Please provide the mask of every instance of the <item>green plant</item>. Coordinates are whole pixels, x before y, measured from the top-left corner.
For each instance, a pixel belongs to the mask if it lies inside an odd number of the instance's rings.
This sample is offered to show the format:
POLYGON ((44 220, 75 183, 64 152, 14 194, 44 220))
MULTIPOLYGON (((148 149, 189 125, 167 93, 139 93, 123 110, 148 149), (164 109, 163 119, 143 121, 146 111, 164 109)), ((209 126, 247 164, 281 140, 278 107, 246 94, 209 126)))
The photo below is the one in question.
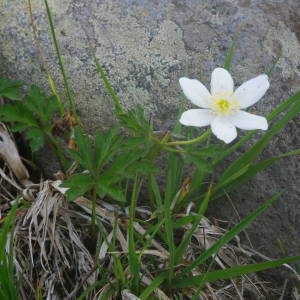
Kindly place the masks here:
POLYGON ((56 138, 53 136, 52 131, 54 121, 54 117, 59 114, 59 105, 56 96, 49 96, 36 86, 32 85, 29 90, 27 95, 24 97, 19 97, 19 90, 20 84, 12 81, 1 81, 6 83, 0 94, 11 100, 11 102, 0 107, 0 121, 11 122, 11 128, 13 132, 19 132, 24 133, 33 152, 37 151, 39 149, 46 143, 50 146, 62 165, 65 166, 66 162, 63 152, 56 138))
MULTIPOLYGON (((182 78, 180 83, 186 96, 196 105, 206 109, 183 111, 183 100, 173 131, 154 130, 152 122, 148 119, 142 107, 127 111, 123 108, 119 99, 96 56, 93 58, 100 77, 113 101, 118 122, 107 131, 99 131, 91 138, 81 126, 74 129, 74 147, 69 149, 67 157, 52 133, 53 116, 65 111, 57 95, 49 97, 35 86, 31 87, 26 98, 19 95, 20 83, 4 80, 0 81, 0 94, 13 102, 0 107, 0 120, 13 122, 12 130, 26 133, 33 151, 38 150, 47 140, 65 167, 74 162, 76 166, 60 186, 68 188, 66 195, 69 201, 77 203, 81 196, 87 197, 91 203, 93 238, 99 233, 95 262, 101 275, 78 299, 83 299, 97 287, 102 290, 101 299, 117 298, 128 289, 142 300, 153 299, 158 292, 163 293, 174 299, 182 299, 186 289, 192 289, 195 300, 203 290, 206 283, 233 278, 299 260, 299 256, 264 262, 241 265, 220 270, 215 265, 223 248, 229 243, 258 217, 264 213, 282 193, 277 193, 231 229, 209 245, 196 246, 192 256, 188 256, 194 237, 200 238, 198 232, 203 226, 206 211, 210 201, 223 197, 237 189, 270 165, 284 158, 300 154, 298 149, 270 158, 259 161, 259 156, 271 140, 300 110, 300 91, 287 99, 266 118, 251 115, 241 109, 246 108, 259 100, 269 87, 267 74, 254 78, 263 84, 251 86, 252 97, 245 96, 237 99, 242 90, 233 91, 233 83, 229 73, 236 44, 237 34, 229 50, 223 68, 214 69, 213 76, 220 78, 214 83, 224 81, 230 88, 220 92, 220 86, 213 86, 211 95, 205 87, 187 78, 182 78), (269 121, 271 127, 255 141, 250 143, 256 130, 251 131, 235 142, 237 134, 235 127, 266 130, 269 121), (118 206, 114 211, 105 211, 109 217, 99 217, 100 200, 118 206), (231 158, 231 163, 219 176, 215 176, 215 171, 226 158, 231 158), (109 268, 105 269, 98 257, 101 250, 109 257, 109 268), (192 128, 185 128, 181 125, 202 126, 211 125, 211 129, 203 130, 200 134, 192 128), (212 133, 226 143, 220 143, 212 139, 212 133), (147 203, 147 209, 140 214, 141 205, 147 203), (236 151, 243 146, 246 150, 242 154, 236 151), (204 97, 198 99, 198 93, 204 97)), ((44 0, 51 31, 66 90, 66 95, 71 113, 77 121, 71 90, 63 64, 48 1, 44 0)), ((48 72, 52 91, 57 91, 48 72)))
MULTIPOLYGON (((100 76, 103 80, 116 105, 117 113, 120 123, 142 141, 147 137, 147 142, 152 141, 153 157, 157 156, 163 151, 169 152, 168 156, 166 189, 162 195, 154 176, 148 177, 148 187, 155 202, 162 206, 156 208, 157 222, 162 221, 161 227, 154 229, 155 225, 160 223, 149 225, 149 232, 154 231, 156 235, 168 245, 169 255, 167 272, 160 272, 154 277, 152 282, 140 295, 140 299, 148 299, 158 286, 171 291, 190 286, 198 286, 201 290, 206 282, 233 277, 277 266, 287 262, 298 260, 300 257, 288 258, 271 262, 254 264, 220 271, 210 271, 210 266, 203 276, 190 277, 190 273, 194 268, 206 265, 207 260, 211 260, 220 250, 225 245, 250 224, 272 204, 281 194, 277 194, 233 228, 210 248, 203 252, 193 262, 182 268, 179 274, 175 275, 175 268, 182 264, 182 260, 193 235, 200 224, 210 200, 219 198, 228 192, 233 191, 248 181, 261 171, 273 163, 286 157, 300 154, 298 149, 257 163, 257 158, 273 136, 277 133, 300 111, 299 102, 300 94, 298 93, 286 100, 267 117, 268 121, 273 121, 272 127, 244 153, 239 155, 223 173, 218 179, 217 183, 203 184, 210 182, 210 177, 215 167, 226 158, 248 142, 255 132, 255 130, 247 134, 240 140, 228 147, 207 143, 211 131, 206 131, 200 136, 184 140, 175 140, 182 135, 182 128, 178 122, 173 133, 163 133, 163 138, 158 138, 148 127, 149 123, 139 119, 139 113, 130 112, 125 118, 117 98, 102 69, 99 70, 99 63, 97 63, 100 76), (191 201, 198 203, 194 215, 177 219, 173 216, 178 210, 191 201), (185 224, 191 224, 180 243, 176 243, 175 238, 177 228, 185 224), (184 181, 186 170, 192 166, 194 171, 189 182, 190 189, 185 192, 184 181), (284 111, 285 115, 279 115, 284 111)), ((140 263, 135 254, 137 245, 132 242, 132 228, 130 227, 131 236, 129 253, 132 276, 138 281, 136 266, 140 263)), ((227 57, 225 66, 228 70, 231 64, 232 56, 235 46, 235 39, 227 57)), ((141 289, 136 282, 131 290, 137 291, 141 289)), ((145 240, 142 244, 147 249, 145 240)))
POLYGON ((75 132, 76 150, 69 150, 71 156, 80 166, 84 173, 74 174, 62 185, 69 188, 67 195, 70 200, 74 200, 78 197, 90 193, 93 204, 93 224, 95 224, 95 213, 96 197, 104 198, 108 197, 114 200, 125 204, 126 198, 126 182, 137 174, 151 174, 159 172, 159 168, 152 165, 147 158, 147 154, 149 150, 147 143, 142 143, 134 137, 129 137, 125 139, 121 136, 119 126, 114 126, 106 132, 97 132, 93 141, 78 127, 75 132))
POLYGON ((15 277, 14 270, 15 269, 13 257, 14 256, 13 241, 13 237, 14 221, 18 205, 18 201, 11 209, 0 229, 0 295, 1 299, 6 300, 18 300, 18 283, 15 277))

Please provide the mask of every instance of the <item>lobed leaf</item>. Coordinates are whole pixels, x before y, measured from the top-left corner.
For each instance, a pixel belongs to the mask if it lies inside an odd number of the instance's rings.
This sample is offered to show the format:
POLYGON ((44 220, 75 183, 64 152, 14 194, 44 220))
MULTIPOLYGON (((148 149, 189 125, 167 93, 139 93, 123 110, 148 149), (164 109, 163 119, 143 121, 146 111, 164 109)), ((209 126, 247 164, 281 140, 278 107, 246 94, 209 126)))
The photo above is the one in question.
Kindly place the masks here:
POLYGON ((84 195, 85 193, 89 192, 93 185, 94 184, 93 179, 90 174, 77 174, 73 175, 68 179, 64 181, 61 185, 62 187, 69 188, 66 193, 68 200, 73 201, 80 196, 84 195))
POLYGON ((20 90, 19 89, 23 84, 22 82, 9 80, 7 79, 0 79, 0 96, 7 98, 11 100, 21 100, 22 98, 20 94, 19 95, 20 90))

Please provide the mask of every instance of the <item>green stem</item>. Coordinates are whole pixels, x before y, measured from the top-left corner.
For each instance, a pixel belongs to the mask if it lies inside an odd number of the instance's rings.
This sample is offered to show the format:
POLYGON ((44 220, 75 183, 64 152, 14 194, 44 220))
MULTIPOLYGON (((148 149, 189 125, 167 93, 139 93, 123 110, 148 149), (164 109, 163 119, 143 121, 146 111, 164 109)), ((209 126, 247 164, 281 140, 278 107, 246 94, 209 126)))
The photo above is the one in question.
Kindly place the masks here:
POLYGON ((46 60, 45 60, 43 51, 38 38, 36 24, 35 26, 32 10, 31 0, 28 0, 28 7, 31 25, 33 33, 33 37, 39 56, 40 61, 42 64, 46 74, 48 82, 52 91, 52 92, 56 97, 60 111, 61 115, 64 115, 65 111, 59 94, 58 93, 53 80, 49 71, 46 60))
POLYGON ((92 195, 91 195, 92 197, 91 202, 92 200, 92 221, 91 228, 92 234, 95 234, 96 230, 96 197, 97 199, 96 189, 94 186, 92 189, 92 195))
POLYGON ((54 154, 56 156, 60 166, 60 167, 64 173, 65 170, 67 166, 68 168, 68 162, 65 157, 61 149, 57 144, 57 143, 51 134, 44 132, 45 138, 54 154))
POLYGON ((189 145, 205 141, 210 135, 212 130, 208 129, 201 135, 196 138, 189 140, 183 141, 179 141, 169 142, 165 144, 166 146, 183 145, 189 145))
POLYGON ((47 0, 44 0, 44 1, 46 8, 49 24, 53 40, 56 52, 58 59, 59 64, 62 74, 66 91, 70 109, 74 116, 77 118, 76 115, 75 106, 72 98, 70 89, 65 70, 63 64, 59 47, 54 27, 52 16, 47 0))
POLYGON ((95 55, 93 56, 100 78, 102 79, 105 86, 111 97, 114 102, 117 115, 121 114, 123 113, 123 109, 117 96, 106 75, 98 60, 95 55))
POLYGON ((186 151, 184 150, 176 149, 169 147, 163 146, 162 149, 170 152, 179 153, 186 153, 186 151))
POLYGON ((129 267, 131 272, 132 280, 132 289, 135 293, 139 293, 139 284, 140 278, 139 274, 140 270, 139 263, 140 265, 139 259, 136 253, 136 248, 134 236, 134 228, 135 214, 137 203, 138 196, 141 184, 141 181, 137 174, 135 177, 133 189, 131 198, 129 214, 128 238, 129 260, 129 267))

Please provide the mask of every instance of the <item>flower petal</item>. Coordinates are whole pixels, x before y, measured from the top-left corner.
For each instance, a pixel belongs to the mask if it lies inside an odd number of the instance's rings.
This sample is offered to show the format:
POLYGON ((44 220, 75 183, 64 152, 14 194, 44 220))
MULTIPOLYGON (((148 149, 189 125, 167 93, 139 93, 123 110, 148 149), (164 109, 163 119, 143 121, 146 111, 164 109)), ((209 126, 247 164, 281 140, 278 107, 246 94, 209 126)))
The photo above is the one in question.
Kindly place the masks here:
POLYGON ((186 97, 194 104, 200 107, 207 108, 208 108, 210 104, 209 100, 210 100, 211 96, 209 92, 205 86, 199 81, 195 79, 191 79, 184 77, 183 77, 179 79, 179 81, 180 85, 186 97))
POLYGON ((205 126, 210 125, 212 121, 215 117, 215 115, 211 113, 211 110, 205 109, 193 109, 185 111, 182 115, 179 121, 182 124, 186 126, 192 126, 201 127, 205 126))
POLYGON ((228 92, 233 92, 234 87, 234 83, 232 78, 230 74, 226 69, 222 68, 217 68, 212 72, 211 79, 211 94, 213 95, 217 93, 228 92))
POLYGON ((238 112, 231 116, 229 116, 230 122, 237 127, 241 129, 248 130, 252 130, 256 129, 267 130, 268 128, 268 124, 266 118, 259 116, 243 111, 238 111, 238 112))
POLYGON ((240 108, 246 108, 252 105, 262 98, 268 89, 270 85, 268 80, 268 76, 264 74, 262 74, 252 79, 247 81, 240 86, 234 93, 236 97, 240 104, 240 108))
POLYGON ((229 143, 234 140, 237 136, 237 131, 234 125, 229 121, 228 117, 220 116, 218 116, 212 121, 211 126, 212 131, 215 136, 219 139, 223 141, 228 144, 229 143))

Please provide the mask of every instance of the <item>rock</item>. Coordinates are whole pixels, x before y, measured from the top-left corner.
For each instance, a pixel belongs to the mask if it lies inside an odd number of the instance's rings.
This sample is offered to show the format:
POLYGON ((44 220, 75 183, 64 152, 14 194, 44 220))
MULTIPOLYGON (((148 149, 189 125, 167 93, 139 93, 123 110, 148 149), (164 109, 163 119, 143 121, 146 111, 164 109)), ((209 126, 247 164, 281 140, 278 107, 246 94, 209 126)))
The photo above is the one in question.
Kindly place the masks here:
MULTIPOLYGON (((132 108, 138 103, 143 105, 148 115, 154 119, 157 128, 162 129, 171 128, 176 116, 180 92, 178 78, 186 74, 191 77, 198 77, 204 84, 209 84, 211 71, 217 66, 222 66, 233 35, 239 26, 241 30, 232 68, 232 73, 237 85, 269 69, 279 56, 280 58, 270 77, 271 86, 265 97, 256 106, 254 110, 265 115, 300 87, 300 22, 300 4, 298 0, 270 0, 266 1, 252 0, 202 0, 186 0, 182 1, 170 0, 98 0, 90 1, 68 0, 48 0, 53 13, 55 27, 78 111, 87 128, 92 132, 97 128, 105 128, 114 122, 113 105, 98 77, 92 58, 93 52, 100 59, 125 108, 132 108)), ((280 190, 285 189, 285 194, 267 213, 254 223, 248 231, 250 237, 256 247, 266 254, 274 256, 280 256, 276 241, 281 240, 288 254, 299 254, 300 242, 300 192, 299 177, 300 163, 298 158, 291 158, 276 164, 261 174, 249 184, 230 196, 235 207, 242 217, 248 214, 260 205, 266 199, 280 190)), ((32 36, 27 1, 9 0, 1 0, 0 23, 2 29, 0 59, 0 75, 36 84, 47 89, 47 84, 32 36)), ((32 0, 33 16, 38 28, 38 35, 53 78, 62 92, 63 84, 52 42, 43 1, 32 0)), ((299 116, 276 136, 263 155, 264 159, 300 147, 299 116)), ((234 210, 227 198, 213 204, 212 208, 223 208, 211 211, 211 215, 238 222, 234 210)))

